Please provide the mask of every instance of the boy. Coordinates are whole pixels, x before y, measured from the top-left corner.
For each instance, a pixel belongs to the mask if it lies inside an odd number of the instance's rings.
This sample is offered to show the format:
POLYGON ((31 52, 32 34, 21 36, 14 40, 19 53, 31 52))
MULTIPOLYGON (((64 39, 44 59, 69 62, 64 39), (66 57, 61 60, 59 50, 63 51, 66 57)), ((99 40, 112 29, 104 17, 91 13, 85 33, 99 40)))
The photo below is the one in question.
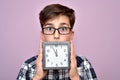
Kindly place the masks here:
POLYGON ((74 33, 73 28, 75 20, 75 16, 74 11, 73 9, 67 7, 60 4, 52 4, 47 6, 40 12, 39 16, 41 27, 42 28, 40 42, 40 50, 37 56, 35 56, 25 61, 20 70, 19 74, 17 78, 17 80, 97 80, 97 78, 94 70, 89 61, 84 57, 80 56, 76 56, 74 49, 73 42, 74 33), (43 58, 42 57, 44 53, 43 54, 42 47, 42 43, 45 42, 55 42, 53 41, 60 42, 69 41, 70 43, 70 49, 71 47, 70 56, 70 69, 68 70, 49 70, 47 71, 43 70, 42 61, 43 58))

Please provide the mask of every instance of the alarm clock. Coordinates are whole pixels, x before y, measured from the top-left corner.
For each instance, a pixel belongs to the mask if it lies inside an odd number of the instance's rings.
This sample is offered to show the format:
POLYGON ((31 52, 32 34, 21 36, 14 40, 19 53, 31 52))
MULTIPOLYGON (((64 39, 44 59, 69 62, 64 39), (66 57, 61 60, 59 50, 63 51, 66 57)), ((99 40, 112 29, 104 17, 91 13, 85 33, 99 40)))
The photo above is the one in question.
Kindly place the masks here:
POLYGON ((70 67, 70 42, 43 42, 43 69, 45 70, 56 69, 54 70, 59 69, 69 69, 70 67))

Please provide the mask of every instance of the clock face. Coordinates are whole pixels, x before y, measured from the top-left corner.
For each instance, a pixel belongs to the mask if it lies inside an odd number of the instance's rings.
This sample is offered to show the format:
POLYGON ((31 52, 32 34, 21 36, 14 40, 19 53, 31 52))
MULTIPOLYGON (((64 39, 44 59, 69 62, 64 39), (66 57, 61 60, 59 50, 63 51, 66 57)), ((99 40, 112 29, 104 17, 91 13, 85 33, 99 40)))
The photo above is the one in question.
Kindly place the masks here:
POLYGON ((46 69, 69 69, 70 63, 70 43, 68 42, 44 42, 43 45, 43 68, 46 69))

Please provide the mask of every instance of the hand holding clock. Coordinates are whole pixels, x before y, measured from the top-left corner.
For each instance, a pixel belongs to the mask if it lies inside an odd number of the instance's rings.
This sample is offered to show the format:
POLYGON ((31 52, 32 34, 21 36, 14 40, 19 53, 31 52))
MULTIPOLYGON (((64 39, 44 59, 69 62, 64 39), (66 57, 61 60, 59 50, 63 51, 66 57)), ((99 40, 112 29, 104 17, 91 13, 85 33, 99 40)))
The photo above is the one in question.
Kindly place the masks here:
MULTIPOLYGON (((71 62, 70 66, 69 75, 71 80, 80 80, 79 75, 77 70, 77 66, 75 53, 73 43, 71 40, 71 46, 70 44, 71 48, 71 54, 70 58, 71 62)), ((47 76, 47 71, 44 71, 42 65, 42 39, 40 42, 40 51, 38 55, 38 57, 36 63, 36 72, 34 77, 33 80, 39 80, 43 79, 46 74, 47 76)), ((53 48, 54 51, 57 57, 57 51, 53 48)))
POLYGON ((80 79, 77 69, 77 65, 75 52, 74 48, 73 41, 71 41, 71 62, 70 66, 71 66, 69 71, 69 75, 71 80, 80 80, 80 79))
POLYGON ((47 73, 49 71, 44 71, 42 65, 42 40, 40 40, 40 51, 39 49, 38 57, 36 61, 36 70, 35 74, 33 78, 33 80, 42 80, 47 73))

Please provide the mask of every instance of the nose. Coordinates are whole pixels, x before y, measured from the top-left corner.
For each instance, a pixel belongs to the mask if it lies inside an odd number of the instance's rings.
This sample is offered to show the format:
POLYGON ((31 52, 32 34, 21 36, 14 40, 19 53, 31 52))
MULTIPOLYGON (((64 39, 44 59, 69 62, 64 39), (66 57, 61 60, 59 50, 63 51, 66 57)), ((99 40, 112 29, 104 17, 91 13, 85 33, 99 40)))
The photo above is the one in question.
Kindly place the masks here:
POLYGON ((54 37, 54 39, 60 39, 60 35, 58 31, 59 30, 55 30, 54 37))

